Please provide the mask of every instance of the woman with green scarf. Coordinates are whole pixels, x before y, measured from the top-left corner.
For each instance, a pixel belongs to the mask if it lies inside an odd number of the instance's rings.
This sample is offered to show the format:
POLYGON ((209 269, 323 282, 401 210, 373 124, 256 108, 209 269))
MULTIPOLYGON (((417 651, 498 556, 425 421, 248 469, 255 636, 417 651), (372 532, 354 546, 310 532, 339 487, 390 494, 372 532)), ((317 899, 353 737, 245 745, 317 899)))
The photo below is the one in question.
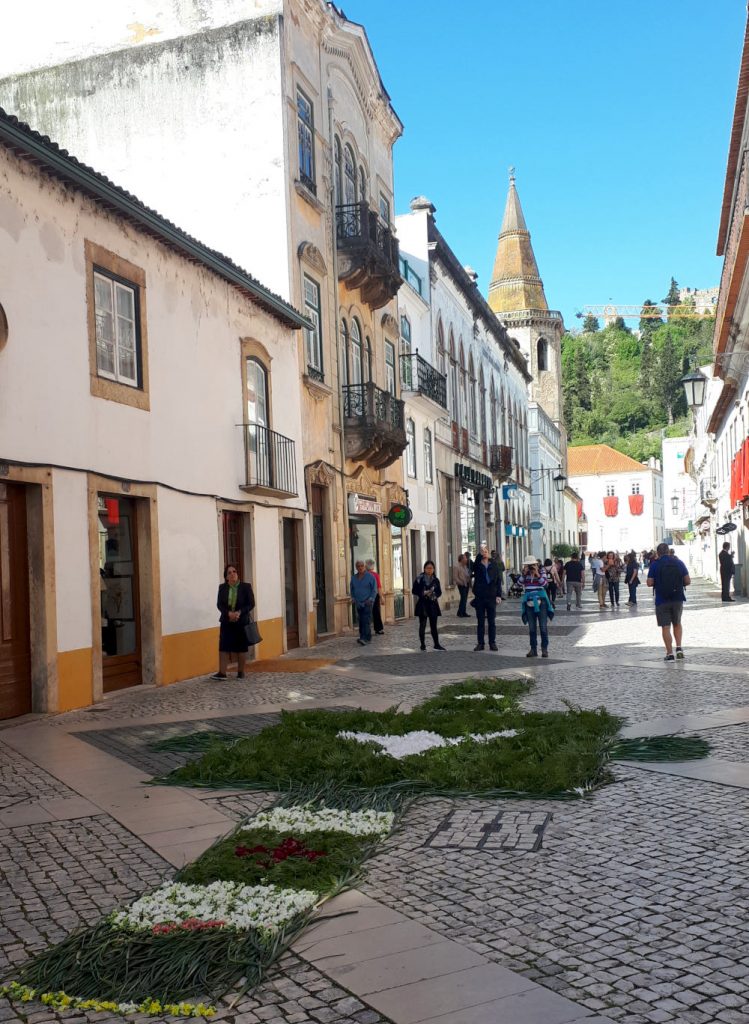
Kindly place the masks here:
POLYGON ((220 612, 219 656, 219 670, 210 677, 216 680, 225 680, 231 655, 236 655, 238 680, 244 678, 245 672, 246 656, 249 646, 244 627, 248 623, 250 614, 256 605, 251 585, 241 581, 237 567, 229 563, 224 570, 224 582, 218 589, 217 606, 220 612))

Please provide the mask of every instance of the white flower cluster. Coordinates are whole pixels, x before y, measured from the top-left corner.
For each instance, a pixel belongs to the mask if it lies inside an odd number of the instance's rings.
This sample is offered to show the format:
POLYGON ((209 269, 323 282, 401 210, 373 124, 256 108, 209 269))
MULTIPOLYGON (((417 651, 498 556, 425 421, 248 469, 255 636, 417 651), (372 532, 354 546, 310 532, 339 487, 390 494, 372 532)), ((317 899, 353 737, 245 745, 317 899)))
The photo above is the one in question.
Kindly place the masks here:
POLYGON ((459 700, 463 700, 468 699, 472 700, 479 699, 491 699, 501 701, 505 699, 504 694, 493 694, 481 693, 475 692, 477 693, 456 694, 454 699, 459 700))
POLYGON ((299 914, 313 907, 318 902, 319 896, 313 891, 288 889, 272 885, 249 886, 234 882, 216 881, 206 886, 179 883, 169 883, 142 897, 125 909, 111 914, 110 921, 116 927, 138 930, 150 930, 157 925, 196 919, 200 921, 222 921, 224 925, 238 930, 261 929, 273 932, 299 914))
POLYGON ((373 742, 379 745, 382 749, 379 753, 398 759, 421 753, 433 748, 454 746, 470 739, 476 742, 485 742, 500 738, 510 738, 517 735, 517 730, 509 729, 500 731, 482 734, 470 734, 470 737, 463 736, 454 738, 446 738, 433 732, 423 730, 410 732, 401 736, 387 735, 378 735, 369 733, 345 731, 337 733, 338 738, 355 740, 362 743, 373 742))
POLYGON ((394 819, 394 812, 382 812, 370 809, 357 811, 351 811, 325 807, 312 808, 308 805, 296 805, 289 807, 274 807, 267 811, 260 812, 251 819, 249 826, 255 828, 267 828, 282 832, 290 832, 298 834, 320 831, 335 831, 358 836, 385 835, 391 831, 394 819))

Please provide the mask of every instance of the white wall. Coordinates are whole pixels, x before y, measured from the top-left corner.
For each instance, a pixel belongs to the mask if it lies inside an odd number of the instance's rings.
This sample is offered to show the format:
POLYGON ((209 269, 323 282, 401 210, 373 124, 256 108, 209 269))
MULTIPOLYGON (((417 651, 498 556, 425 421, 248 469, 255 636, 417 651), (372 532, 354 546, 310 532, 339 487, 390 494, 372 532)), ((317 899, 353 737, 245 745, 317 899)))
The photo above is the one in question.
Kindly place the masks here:
POLYGON ((662 513, 655 498, 657 488, 662 486, 660 473, 643 466, 642 472, 622 473, 598 476, 570 476, 569 484, 583 499, 583 509, 588 521, 588 550, 614 550, 623 554, 633 548, 636 552, 654 547, 663 540, 662 525, 662 513), (619 500, 617 517, 605 516, 603 499, 606 495, 606 486, 613 482, 619 500), (640 483, 640 493, 645 496, 642 516, 631 515, 628 499, 634 482, 640 483))

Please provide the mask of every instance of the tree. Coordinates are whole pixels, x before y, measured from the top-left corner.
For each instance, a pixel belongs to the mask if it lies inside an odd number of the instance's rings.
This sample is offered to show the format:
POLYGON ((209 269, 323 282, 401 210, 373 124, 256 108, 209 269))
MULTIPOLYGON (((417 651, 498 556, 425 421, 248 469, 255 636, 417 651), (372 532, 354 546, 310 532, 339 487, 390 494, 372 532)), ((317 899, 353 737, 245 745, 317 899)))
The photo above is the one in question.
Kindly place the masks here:
POLYGON ((667 326, 660 331, 657 338, 658 344, 653 367, 652 382, 653 392, 669 425, 673 424, 675 408, 682 394, 681 377, 683 373, 683 350, 679 351, 671 327, 667 326))
POLYGON ((631 333, 629 328, 626 325, 624 320, 620 315, 614 318, 611 324, 607 325, 608 327, 613 328, 617 330, 626 332, 631 333))
MULTIPOLYGON (((677 307, 680 303, 680 296, 678 284, 672 275, 669 289, 667 294, 662 301, 667 307, 677 307)), ((670 308, 667 312, 670 318, 670 308)))
POLYGON ((584 320, 582 329, 583 333, 597 333, 600 329, 600 324, 598 319, 591 314, 587 314, 584 320))
POLYGON ((641 338, 651 335, 657 328, 663 324, 663 320, 661 316, 661 310, 650 299, 646 299, 641 310, 641 318, 639 322, 639 327, 641 338), (659 316, 655 316, 656 312, 659 316))

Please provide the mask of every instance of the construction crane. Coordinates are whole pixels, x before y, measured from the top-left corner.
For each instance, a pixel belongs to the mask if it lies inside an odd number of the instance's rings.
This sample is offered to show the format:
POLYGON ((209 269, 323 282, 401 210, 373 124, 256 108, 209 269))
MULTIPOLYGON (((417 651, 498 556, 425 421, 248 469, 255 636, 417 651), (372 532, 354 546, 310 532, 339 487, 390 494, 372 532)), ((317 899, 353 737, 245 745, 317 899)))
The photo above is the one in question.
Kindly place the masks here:
POLYGON ((576 318, 581 319, 587 316, 602 318, 607 322, 620 318, 624 320, 631 319, 663 319, 665 315, 670 319, 676 318, 683 319, 700 319, 710 314, 700 310, 692 304, 682 304, 671 306, 619 305, 608 304, 604 305, 585 305, 581 311, 576 313, 576 318))

